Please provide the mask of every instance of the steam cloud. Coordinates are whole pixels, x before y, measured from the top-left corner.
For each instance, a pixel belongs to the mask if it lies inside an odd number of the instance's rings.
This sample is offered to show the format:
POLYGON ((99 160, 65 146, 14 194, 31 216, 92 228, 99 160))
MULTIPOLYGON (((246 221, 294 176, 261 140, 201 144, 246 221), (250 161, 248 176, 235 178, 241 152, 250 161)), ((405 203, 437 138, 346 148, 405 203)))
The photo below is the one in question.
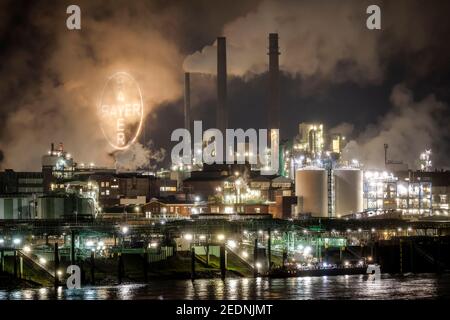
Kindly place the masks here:
POLYGON ((135 143, 127 149, 123 151, 119 151, 115 153, 115 157, 116 163, 115 162, 116 169, 121 170, 129 170, 133 171, 139 169, 148 169, 152 170, 156 169, 156 163, 162 162, 167 152, 162 148, 158 150, 155 149, 153 143, 149 141, 149 143, 146 147, 139 143, 135 143))
MULTIPOLYGON (((403 161, 412 169, 418 169, 417 163, 420 153, 426 149, 433 148, 434 153, 438 155, 445 154, 445 139, 449 137, 448 123, 449 119, 445 117, 444 112, 447 106, 436 99, 434 95, 430 95, 420 101, 414 101, 413 93, 403 83, 394 87, 390 99, 394 108, 374 125, 370 126, 355 140, 349 142, 343 151, 343 156, 346 160, 357 159, 361 160, 367 168, 384 169, 384 144, 389 143, 388 156, 390 160, 403 161)), ((436 158, 437 163, 448 163, 448 159, 436 158)))
MULTIPOLYGON (((182 90, 180 75, 182 56, 176 46, 158 31, 156 24, 167 17, 153 12, 142 2, 133 2, 132 6, 119 2, 109 3, 86 1, 79 4, 82 9, 82 31, 68 31, 65 26, 66 17, 64 3, 39 3, 29 15, 33 18, 32 25, 43 38, 42 42, 52 42, 52 47, 38 50, 44 62, 34 80, 38 83, 21 88, 20 80, 30 78, 26 75, 33 70, 29 64, 34 59, 25 46, 8 57, 9 62, 2 73, 2 80, 7 84, 0 91, 0 101, 14 101, 7 98, 12 92, 20 97, 9 108, 0 139, 0 148, 5 155, 2 167, 18 170, 34 170, 39 168, 41 155, 45 154, 51 141, 58 142, 62 141, 78 162, 93 162, 110 166, 114 165, 114 159, 110 157, 112 150, 103 136, 98 123, 97 108, 101 91, 108 77, 118 71, 125 71, 131 74, 138 82, 144 95, 144 108, 148 115, 158 104, 180 98, 182 90), (55 27, 55 21, 61 22, 55 27), (52 8, 49 13, 47 8, 52 8)), ((129 150, 127 154, 133 151, 140 152, 133 159, 138 165, 152 157, 149 150, 145 151, 141 145, 129 150)))
MULTIPOLYGON (((427 7, 421 8, 420 3, 408 1, 380 2, 383 14, 382 19, 383 33, 366 29, 366 8, 374 1, 296 1, 292 0, 276 1, 264 0, 254 11, 227 24, 223 29, 223 35, 227 37, 228 72, 232 75, 241 76, 249 76, 267 71, 268 33, 278 32, 281 53, 280 66, 283 71, 294 76, 299 76, 310 81, 306 84, 327 82, 338 83, 349 81, 359 83, 378 83, 383 80, 387 57, 406 50, 411 54, 418 53, 423 49, 442 40, 433 35, 431 22, 425 19, 434 15, 426 13, 427 7), (406 24, 408 20, 416 23, 406 24)), ((186 58, 183 65, 185 70, 191 72, 216 74, 216 42, 194 53, 186 58)))
MULTIPOLYGON (((161 154, 144 145, 137 145, 125 154, 114 152, 103 136, 97 122, 96 109, 101 90, 107 78, 117 71, 125 71, 131 74, 141 86, 147 115, 161 105, 182 101, 182 65, 186 71, 208 74, 216 73, 216 51, 213 43, 186 57, 186 53, 211 42, 221 29, 227 40, 229 74, 247 78, 267 71, 268 32, 278 32, 280 37, 280 62, 283 72, 302 84, 297 88, 303 92, 310 87, 323 88, 324 84, 351 82, 361 85, 382 83, 391 64, 400 62, 414 80, 448 68, 449 47, 445 41, 448 37, 448 4, 443 2, 436 6, 420 1, 377 1, 382 9, 382 32, 367 30, 365 26, 367 16, 366 9, 373 1, 254 0, 231 6, 228 1, 203 1, 175 2, 163 5, 157 1, 117 1, 105 3, 101 1, 76 1, 82 9, 82 31, 68 31, 65 26, 67 1, 43 1, 26 5, 26 16, 16 1, 1 1, 0 6, 0 39, 14 44, 12 51, 1 49, 0 122, 0 169, 13 168, 17 170, 34 170, 39 168, 40 156, 45 153, 50 142, 62 142, 79 162, 124 166, 125 158, 135 163, 127 167, 140 168, 156 152, 155 161, 161 154), (14 17, 26 17, 26 23, 13 23, 14 17), (9 29, 10 24, 17 25, 13 32, 9 29)), ((432 96, 416 103, 412 98, 412 93, 397 86, 392 95, 393 109, 377 127, 372 127, 347 147, 349 151, 353 145, 360 149, 365 158, 373 157, 379 161, 383 154, 382 146, 385 141, 390 144, 390 157, 412 162, 423 149, 446 139, 447 127, 441 133, 432 125, 435 113, 445 106, 432 96), (405 131, 416 143, 401 143, 405 131), (409 131, 414 127, 424 138, 419 139, 409 131), (409 97, 408 103, 402 103, 395 97, 409 97), (417 117, 410 115, 414 111, 419 113, 417 117), (379 141, 369 143, 379 135, 379 141)), ((194 77, 192 101, 194 107, 206 99, 215 99, 215 86, 210 76, 194 77)), ((435 155, 439 150, 439 145, 433 148, 435 155)))

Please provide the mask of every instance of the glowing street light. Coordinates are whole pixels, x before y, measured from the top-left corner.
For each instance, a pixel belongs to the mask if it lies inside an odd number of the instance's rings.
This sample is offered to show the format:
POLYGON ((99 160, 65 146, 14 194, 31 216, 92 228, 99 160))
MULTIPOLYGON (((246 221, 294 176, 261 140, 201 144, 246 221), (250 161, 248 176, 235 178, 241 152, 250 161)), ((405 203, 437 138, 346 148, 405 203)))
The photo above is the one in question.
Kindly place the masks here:
POLYGON ((21 243, 21 239, 19 238, 14 238, 13 241, 14 246, 15 245, 19 245, 21 243))
POLYGON ((89 240, 89 241, 86 242, 86 246, 89 247, 90 247, 94 246, 94 242, 89 240))
POLYGON ((158 244, 157 242, 151 242, 150 245, 151 248, 156 248, 158 244))
POLYGON ((24 252, 27 253, 31 252, 31 250, 30 246, 26 245, 28 246, 24 246, 23 249, 24 252))
POLYGON ((41 257, 40 259, 39 257, 39 262, 43 265, 44 265, 48 262, 47 261, 46 259, 41 257))
POLYGON ((229 247, 234 249, 235 247, 236 249, 237 245, 236 241, 232 240, 228 240, 227 243, 229 247))
POLYGON ((245 250, 244 252, 243 250, 242 255, 244 258, 248 258, 248 254, 245 250))
POLYGON ((121 230, 123 234, 127 234, 129 230, 130 229, 126 226, 123 226, 121 230))
POLYGON ((200 235, 199 238, 201 240, 206 240, 206 235, 200 235))
POLYGON ((218 233, 217 238, 219 241, 223 241, 225 239, 225 235, 223 234, 219 234, 218 233))
POLYGON ((262 266, 260 262, 257 262, 255 265, 257 269, 260 269, 262 266))
POLYGON ((188 233, 189 234, 185 234, 184 237, 185 240, 190 241, 193 239, 193 235, 188 233))

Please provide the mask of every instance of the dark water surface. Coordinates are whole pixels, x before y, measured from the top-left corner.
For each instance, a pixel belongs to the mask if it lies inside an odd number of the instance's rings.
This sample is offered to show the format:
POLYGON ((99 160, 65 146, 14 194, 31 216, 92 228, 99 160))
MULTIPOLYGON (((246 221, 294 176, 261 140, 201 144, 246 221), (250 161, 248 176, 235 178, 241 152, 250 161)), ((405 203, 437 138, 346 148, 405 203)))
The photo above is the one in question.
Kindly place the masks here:
POLYGON ((116 286, 109 286, 87 287, 69 290, 61 287, 55 291, 53 288, 7 290, 0 290, 0 300, 35 300, 40 299, 47 300, 51 299, 72 300, 94 300, 117 299, 125 300, 152 299, 216 299, 220 300, 247 299, 352 299, 429 299, 450 298, 450 275, 419 274, 415 275, 395 276, 384 274, 379 281, 369 282, 364 275, 289 278, 285 279, 251 278, 227 279, 223 282, 219 279, 203 279, 197 280, 193 283, 189 280, 169 280, 153 281, 148 284, 128 284, 116 286))

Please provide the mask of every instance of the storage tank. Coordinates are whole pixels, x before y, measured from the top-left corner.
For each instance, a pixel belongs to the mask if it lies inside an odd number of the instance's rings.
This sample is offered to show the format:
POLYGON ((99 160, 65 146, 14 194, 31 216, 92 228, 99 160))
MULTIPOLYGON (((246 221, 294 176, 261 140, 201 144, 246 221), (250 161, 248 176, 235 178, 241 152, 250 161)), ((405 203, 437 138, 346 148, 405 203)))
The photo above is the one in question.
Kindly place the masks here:
POLYGON ((335 210, 335 215, 344 215, 357 212, 361 212, 363 209, 363 175, 361 170, 357 169, 338 169, 334 170, 335 210))
POLYGON ((38 199, 38 218, 43 219, 60 219, 65 217, 63 216, 68 216, 73 215, 76 210, 78 215, 95 215, 95 210, 93 200, 88 198, 83 198, 71 196, 45 196, 38 199))
POLYGON ((33 217, 33 208, 34 210, 33 202, 33 198, 25 196, 0 196, 0 220, 7 219, 28 219, 33 217))
POLYGON ((320 168, 306 168, 304 169, 300 169, 296 171, 295 184, 295 194, 298 198, 298 207, 297 212, 304 213, 310 213, 314 216, 321 217, 328 217, 328 201, 327 178, 327 171, 320 168))

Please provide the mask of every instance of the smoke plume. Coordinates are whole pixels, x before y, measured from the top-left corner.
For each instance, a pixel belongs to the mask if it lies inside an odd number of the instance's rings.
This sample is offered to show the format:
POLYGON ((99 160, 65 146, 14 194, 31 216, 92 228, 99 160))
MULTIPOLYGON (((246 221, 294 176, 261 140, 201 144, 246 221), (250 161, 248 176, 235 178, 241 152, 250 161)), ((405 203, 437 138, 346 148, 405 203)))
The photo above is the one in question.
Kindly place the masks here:
POLYGON ((116 161, 115 166, 117 170, 127 170, 134 171, 139 169, 143 169, 152 170, 156 169, 157 164, 163 161, 167 152, 162 148, 158 150, 154 148, 154 144, 151 142, 149 142, 146 147, 139 143, 135 143, 127 149, 123 151, 118 151, 114 153, 115 159, 116 161))
MULTIPOLYGON (((351 81, 359 84, 370 83, 381 83, 389 58, 407 51, 411 55, 420 56, 421 51, 430 46, 438 46, 442 39, 436 35, 442 32, 434 29, 430 19, 436 14, 431 14, 426 6, 414 1, 377 1, 382 10, 382 26, 383 32, 366 29, 366 8, 374 1, 295 1, 291 0, 275 1, 264 0, 256 9, 245 16, 239 18, 224 26, 223 35, 227 37, 228 72, 232 75, 249 76, 267 71, 268 34, 274 32, 279 34, 280 52, 280 67, 286 73, 306 79, 305 86, 320 85, 324 83, 339 83, 351 81)), ((186 57, 183 66, 186 71, 215 74, 216 70, 216 42, 186 57)), ((427 69, 434 60, 429 55, 419 66, 422 71, 427 69), (422 64, 428 65, 424 69, 422 64)), ((411 63, 411 68, 417 68, 417 64, 411 63)), ((440 16, 445 20, 445 15, 440 16)))
MULTIPOLYGON (((414 101, 413 92, 402 84, 394 87, 390 98, 393 108, 374 125, 369 126, 358 138, 349 142, 343 151, 343 156, 346 160, 357 159, 363 162, 366 168, 379 169, 384 169, 384 143, 389 144, 388 155, 389 160, 402 161, 411 169, 417 169, 417 163, 420 153, 431 147, 436 155, 446 155, 445 142, 450 136, 448 126, 449 120, 445 112, 447 105, 437 100, 434 95, 430 95, 419 101, 414 101)), ((448 160, 442 157, 434 159, 437 164, 448 164, 448 160)))
MULTIPOLYGON (((6 114, 0 138, 0 149, 4 151, 5 157, 1 167, 19 170, 39 169, 41 155, 45 154, 50 143, 62 141, 78 162, 91 162, 113 166, 115 161, 108 155, 113 151, 103 136, 98 123, 97 108, 101 91, 108 77, 118 71, 125 71, 131 74, 138 82, 144 95, 144 108, 147 116, 161 103, 177 99, 181 96, 182 86, 180 75, 182 56, 175 44, 158 31, 158 23, 168 17, 153 12, 144 2, 123 3, 119 2, 110 3, 88 1, 79 3, 82 10, 82 22, 80 31, 69 31, 64 24, 67 17, 65 13, 66 3, 41 2, 31 9, 29 16, 33 18, 28 27, 36 33, 40 44, 39 57, 34 57, 25 46, 7 56, 8 63, 2 73, 2 79, 6 84, 0 91, 0 100, 15 103, 7 107, 6 114), (36 83, 22 87, 21 79, 30 78, 36 83), (33 75, 33 63, 39 64, 39 69, 33 75), (7 99, 13 91, 15 99, 7 99), (32 74, 26 78, 27 71, 32 74)), ((139 165, 145 159, 149 159, 148 151, 143 150, 141 146, 136 146, 127 152, 143 152, 145 156, 136 153, 135 160, 139 165)), ((22 29, 19 32, 30 32, 22 29)))

